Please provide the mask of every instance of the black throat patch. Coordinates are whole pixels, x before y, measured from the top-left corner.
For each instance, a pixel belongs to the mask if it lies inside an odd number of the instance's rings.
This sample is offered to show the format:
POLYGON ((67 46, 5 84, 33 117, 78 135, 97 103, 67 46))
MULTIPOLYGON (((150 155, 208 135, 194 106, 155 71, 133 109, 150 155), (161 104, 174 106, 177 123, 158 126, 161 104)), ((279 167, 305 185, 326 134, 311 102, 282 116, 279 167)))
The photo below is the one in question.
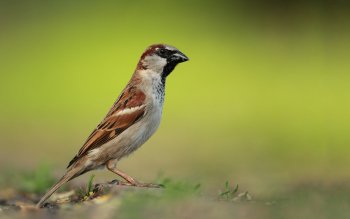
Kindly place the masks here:
POLYGON ((170 62, 168 62, 163 69, 162 76, 162 83, 165 85, 166 78, 174 69, 178 63, 170 62))

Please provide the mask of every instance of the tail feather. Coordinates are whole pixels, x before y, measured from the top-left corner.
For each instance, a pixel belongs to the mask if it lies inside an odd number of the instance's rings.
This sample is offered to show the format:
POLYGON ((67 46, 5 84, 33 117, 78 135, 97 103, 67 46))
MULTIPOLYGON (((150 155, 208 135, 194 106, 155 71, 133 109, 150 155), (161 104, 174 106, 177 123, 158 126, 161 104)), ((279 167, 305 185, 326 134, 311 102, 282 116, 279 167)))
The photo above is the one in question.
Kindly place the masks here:
POLYGON ((37 204, 36 207, 38 208, 42 207, 45 201, 57 190, 65 183, 79 175, 81 174, 78 174, 79 170, 75 169, 69 169, 66 174, 55 184, 51 187, 47 193, 43 196, 37 204))

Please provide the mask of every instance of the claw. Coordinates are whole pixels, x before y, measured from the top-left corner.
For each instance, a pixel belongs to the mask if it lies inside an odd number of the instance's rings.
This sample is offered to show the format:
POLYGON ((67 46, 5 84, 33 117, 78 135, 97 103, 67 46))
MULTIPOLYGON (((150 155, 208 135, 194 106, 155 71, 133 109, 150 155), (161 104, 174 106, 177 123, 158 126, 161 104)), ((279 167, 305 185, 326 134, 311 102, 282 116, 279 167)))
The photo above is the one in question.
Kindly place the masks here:
POLYGON ((132 182, 128 182, 122 181, 116 179, 112 181, 111 180, 110 184, 124 186, 142 187, 145 188, 164 188, 164 185, 160 184, 148 183, 141 183, 136 181, 132 182))

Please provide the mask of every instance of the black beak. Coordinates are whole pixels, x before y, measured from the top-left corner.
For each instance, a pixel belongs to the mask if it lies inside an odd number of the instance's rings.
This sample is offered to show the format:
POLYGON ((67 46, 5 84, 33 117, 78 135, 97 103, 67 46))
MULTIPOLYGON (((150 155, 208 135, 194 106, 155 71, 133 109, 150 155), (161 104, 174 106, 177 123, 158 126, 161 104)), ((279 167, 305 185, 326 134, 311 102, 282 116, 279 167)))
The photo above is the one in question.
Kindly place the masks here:
POLYGON ((175 53, 171 56, 171 61, 178 63, 185 62, 189 60, 189 59, 186 55, 179 51, 175 51, 177 52, 175 53))

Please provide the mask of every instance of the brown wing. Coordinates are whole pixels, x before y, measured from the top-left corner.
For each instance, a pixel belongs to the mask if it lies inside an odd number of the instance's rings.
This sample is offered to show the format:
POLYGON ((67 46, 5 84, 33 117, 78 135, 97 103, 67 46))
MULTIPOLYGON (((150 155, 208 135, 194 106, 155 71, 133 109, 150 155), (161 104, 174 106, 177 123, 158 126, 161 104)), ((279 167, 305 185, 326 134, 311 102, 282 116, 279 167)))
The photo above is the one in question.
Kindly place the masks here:
POLYGON ((76 156, 72 160, 69 164, 68 167, 72 165, 78 159, 86 154, 91 150, 97 148, 118 136, 119 135, 128 128, 134 124, 143 117, 145 111, 145 107, 144 103, 145 99, 145 94, 134 86, 131 86, 126 88, 115 103, 107 114, 105 118, 90 135, 76 156))

